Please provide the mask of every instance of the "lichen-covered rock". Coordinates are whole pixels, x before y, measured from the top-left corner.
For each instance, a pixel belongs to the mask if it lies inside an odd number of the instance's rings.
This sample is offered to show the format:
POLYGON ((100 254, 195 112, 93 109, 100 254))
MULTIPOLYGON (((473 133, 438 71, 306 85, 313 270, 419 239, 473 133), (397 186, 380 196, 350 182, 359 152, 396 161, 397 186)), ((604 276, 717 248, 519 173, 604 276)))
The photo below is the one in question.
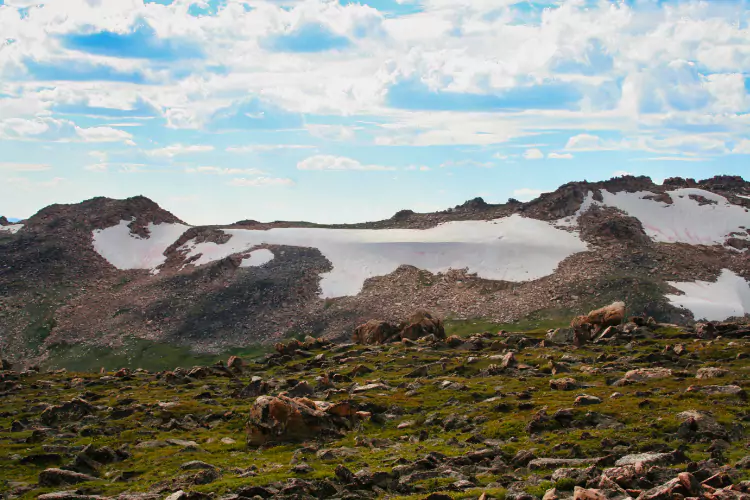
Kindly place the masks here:
POLYGON ((382 344, 397 338, 399 332, 397 327, 389 322, 376 320, 370 320, 355 329, 352 336, 352 341, 356 343, 368 345, 378 344, 382 344))
POLYGON ((400 333, 401 338, 415 340, 429 335, 433 335, 438 339, 445 339, 446 336, 442 320, 423 310, 414 313, 402 327, 400 333))
POLYGON ((323 436, 332 436, 339 435, 341 431, 350 429, 354 421, 359 418, 357 411, 351 404, 345 401, 334 404, 313 401, 305 398, 290 398, 283 396, 276 397, 260 395, 251 409, 246 426, 248 445, 257 446, 270 441, 298 441, 323 436))
POLYGON ((728 374, 728 370, 720 368, 714 367, 705 367, 697 369, 696 377, 697 379, 720 378, 725 376, 728 374))
POLYGON ((89 475, 67 470, 56 468, 52 468, 42 471, 39 475, 39 484, 42 486, 57 486, 77 484, 84 482, 97 480, 97 478, 89 475))
POLYGON ((41 422, 46 425, 54 425, 60 423, 78 420, 83 417, 95 413, 95 407, 90 403, 80 398, 76 398, 60 405, 54 405, 49 407, 43 411, 40 417, 41 422))
POLYGON ((553 379, 549 381, 550 388, 554 390, 558 390, 567 391, 574 390, 580 386, 575 379, 568 377, 563 377, 565 378, 553 379))

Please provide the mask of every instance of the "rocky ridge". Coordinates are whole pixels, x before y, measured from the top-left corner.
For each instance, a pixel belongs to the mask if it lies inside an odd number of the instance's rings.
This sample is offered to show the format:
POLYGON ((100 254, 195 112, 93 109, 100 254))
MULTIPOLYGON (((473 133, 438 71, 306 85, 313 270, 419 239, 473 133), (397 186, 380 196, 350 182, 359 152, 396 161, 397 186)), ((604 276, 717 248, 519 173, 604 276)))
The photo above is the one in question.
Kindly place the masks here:
POLYGON ((120 345, 124 336, 215 353, 252 343, 272 343, 291 335, 310 334, 335 339, 347 338, 354 327, 371 319, 396 322, 416 309, 427 309, 452 320, 478 319, 500 325, 528 318, 554 318, 572 313, 578 314, 618 298, 627 301, 630 314, 645 314, 666 322, 692 323, 690 312, 673 307, 664 296, 675 291, 668 281, 714 281, 725 268, 745 278, 750 277, 750 263, 744 250, 747 240, 737 237, 720 246, 656 243, 647 236, 640 221, 610 207, 593 207, 578 219, 580 235, 590 248, 570 256, 549 276, 526 282, 490 281, 459 269, 436 274, 406 265, 387 275, 368 279, 359 295, 322 300, 318 295, 321 274, 331 270, 331 263, 315 248, 265 245, 275 258, 259 268, 242 268, 242 255, 234 255, 197 267, 179 250, 186 241, 223 243, 228 239, 223 229, 239 228, 263 230, 275 227, 325 227, 343 229, 429 228, 449 221, 490 220, 515 214, 552 222, 576 214, 588 193, 596 199, 604 189, 611 193, 649 191, 666 202, 667 190, 692 186, 725 196, 735 205, 750 208, 750 184, 738 177, 723 176, 699 181, 675 178, 658 185, 646 177, 625 177, 599 182, 569 183, 528 203, 489 204, 477 198, 455 208, 427 215, 402 210, 389 220, 359 224, 326 226, 297 222, 260 223, 249 219, 225 226, 191 227, 167 249, 160 272, 116 269, 92 248, 92 232, 128 220, 132 234, 145 237, 151 224, 183 222, 145 197, 116 200, 97 198, 75 205, 51 205, 25 221, 23 229, 15 233, 0 232, 0 350, 7 358, 44 362, 52 352, 74 350, 80 345, 108 348, 120 345))

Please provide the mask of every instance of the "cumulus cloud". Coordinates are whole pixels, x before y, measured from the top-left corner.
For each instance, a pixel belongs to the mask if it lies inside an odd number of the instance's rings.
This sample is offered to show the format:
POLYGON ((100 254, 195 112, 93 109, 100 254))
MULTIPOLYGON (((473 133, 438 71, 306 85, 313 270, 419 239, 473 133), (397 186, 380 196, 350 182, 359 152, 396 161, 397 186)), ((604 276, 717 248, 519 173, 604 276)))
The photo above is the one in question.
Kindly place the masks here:
POLYGON ((553 159, 573 159, 573 155, 569 153, 557 153, 553 152, 548 154, 548 158, 553 159))
POLYGON ((233 186, 246 187, 278 186, 291 186, 295 184, 294 180, 287 178, 259 177, 255 178, 235 178, 229 181, 229 185, 233 186))
POLYGON ((77 126, 76 130, 80 138, 85 142, 123 142, 130 145, 135 145, 132 134, 121 130, 110 127, 101 127, 79 128, 77 126))
POLYGON ((188 168, 187 167, 186 172, 191 173, 197 173, 219 175, 262 175, 266 173, 260 169, 250 168, 224 168, 212 166, 200 166, 202 167, 188 168))
POLYGON ((328 155, 317 155, 306 158, 297 164, 297 169, 301 170, 318 171, 324 170, 337 171, 351 170, 356 171, 391 171, 397 169, 394 167, 379 165, 365 165, 356 160, 347 157, 328 155))
POLYGON ((530 148, 532 149, 527 149, 523 154, 523 158, 527 160, 535 160, 542 159, 544 158, 544 154, 541 150, 534 148, 530 148))
POLYGON ((146 152, 151 156, 171 158, 180 155, 210 152, 214 150, 214 146, 210 145, 190 145, 174 144, 166 147, 150 150, 146 152))
POLYGON ((312 149, 316 146, 297 144, 256 144, 252 145, 227 147, 225 151, 235 153, 245 153, 268 152, 283 150, 297 150, 312 149))
POLYGON ((48 164, 34 164, 26 163, 4 162, 0 162, 0 172, 33 172, 50 170, 51 166, 48 164))

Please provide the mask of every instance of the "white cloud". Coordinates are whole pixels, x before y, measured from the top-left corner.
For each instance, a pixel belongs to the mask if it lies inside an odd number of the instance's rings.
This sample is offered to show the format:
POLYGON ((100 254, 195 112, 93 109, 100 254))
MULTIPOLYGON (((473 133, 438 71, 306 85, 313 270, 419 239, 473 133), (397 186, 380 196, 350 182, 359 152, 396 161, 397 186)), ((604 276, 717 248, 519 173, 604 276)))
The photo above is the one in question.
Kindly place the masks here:
POLYGON ((530 149, 527 149, 523 154, 523 158, 529 160, 534 160, 543 159, 544 155, 542 151, 538 149, 534 148, 530 149))
POLYGON ((51 166, 48 164, 36 164, 24 163, 4 162, 0 162, 0 172, 28 172, 43 171, 50 170, 51 166))
POLYGON ((198 173, 220 175, 262 175, 266 173, 260 169, 250 168, 224 168, 212 166, 201 166, 203 167, 187 168, 185 172, 192 173, 198 173))
POLYGON ((104 172, 108 170, 109 164, 104 162, 102 163, 91 164, 84 167, 85 170, 95 172, 104 172))
POLYGON ((581 134, 570 137, 565 147, 565 150, 570 151, 594 151, 608 149, 612 149, 611 144, 607 145, 600 137, 589 134, 581 134))
POLYGON ((573 159, 573 155, 569 153, 557 153, 553 152, 548 154, 548 158, 553 159, 573 159))
POLYGON ((669 161, 692 162, 702 162, 711 161, 711 159, 707 158, 691 156, 661 156, 659 157, 653 157, 633 159, 632 161, 669 161))
POLYGON ((172 158, 175 156, 189 154, 210 152, 214 150, 214 146, 210 145, 190 145, 174 144, 166 147, 150 150, 146 152, 151 156, 172 158))
POLYGON ((288 150, 296 150, 313 149, 316 147, 311 145, 289 144, 256 144, 254 145, 227 147, 225 151, 235 153, 246 153, 265 152, 290 149, 288 150))
POLYGON ((88 154, 100 162, 104 162, 106 161, 108 157, 108 153, 104 151, 94 150, 88 153, 88 154))
POLYGON ((144 168, 148 165, 141 163, 113 162, 101 162, 99 163, 91 164, 84 167, 84 170, 95 172, 106 172, 110 171, 114 168, 116 168, 118 173, 128 173, 145 172, 144 168))
POLYGON ((397 169, 394 167, 379 165, 365 165, 356 160, 347 157, 328 155, 316 155, 307 158, 301 161, 297 165, 297 169, 302 170, 318 171, 323 170, 332 170, 341 171, 345 170, 360 171, 391 171, 397 169))
POLYGON ((544 191, 536 189, 526 188, 521 188, 513 191, 513 197, 521 201, 529 201, 536 198, 541 195, 544 191))
POLYGON ((133 136, 128 132, 108 127, 98 127, 82 128, 76 127, 76 131, 79 137, 85 142, 124 142, 130 145, 135 145, 135 142, 132 140, 133 136))
POLYGON ((746 154, 750 155, 750 139, 743 139, 737 143, 732 150, 732 153, 737 154, 746 154))
POLYGON ((488 168, 492 168, 495 164, 491 162, 482 162, 474 160, 448 160, 440 165, 441 168, 460 167, 469 167, 488 168))
POLYGON ((243 187, 279 186, 291 186, 295 184, 293 180, 288 178, 257 177, 258 178, 238 178, 232 179, 229 183, 229 185, 243 187))
POLYGON ((307 124, 305 127, 312 136, 323 139, 342 141, 354 140, 356 128, 354 127, 334 125, 316 124, 307 124))

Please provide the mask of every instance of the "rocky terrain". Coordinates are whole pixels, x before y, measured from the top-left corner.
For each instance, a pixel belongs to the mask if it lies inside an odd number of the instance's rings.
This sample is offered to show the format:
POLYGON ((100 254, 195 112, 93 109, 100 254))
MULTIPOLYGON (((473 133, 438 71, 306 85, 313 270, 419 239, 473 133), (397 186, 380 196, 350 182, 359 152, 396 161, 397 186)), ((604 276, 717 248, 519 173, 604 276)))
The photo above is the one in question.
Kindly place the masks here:
POLYGON ((629 315, 651 315, 658 321, 691 325, 708 311, 720 320, 743 316, 750 310, 749 277, 750 184, 739 177, 724 176, 700 181, 676 178, 655 185, 649 178, 626 176, 603 182, 573 182, 527 203, 486 204, 480 197, 440 213, 420 214, 405 210, 384 221, 348 225, 324 226, 300 222, 258 222, 250 219, 224 226, 190 226, 143 196, 122 200, 96 198, 73 205, 52 205, 16 225, 0 218, 0 355, 18 364, 89 369, 145 366, 164 369, 263 349, 280 340, 308 335, 336 340, 347 338, 354 327, 374 318, 395 322, 417 309, 427 309, 457 325, 470 319, 497 329, 530 325, 560 326, 571 317, 615 300, 625 300, 629 315), (341 248, 353 248, 350 257, 341 248))
POLYGON ((747 436, 750 341, 749 323, 700 323, 684 328, 645 317, 622 318, 620 305, 574 320, 574 325, 592 325, 588 339, 577 338, 571 329, 512 331, 486 331, 479 325, 445 323, 433 314, 420 312, 399 323, 372 321, 351 332, 361 344, 310 338, 277 343, 274 352, 254 360, 232 357, 221 363, 162 371, 130 369, 77 373, 64 370, 16 369, 4 360, 0 376, 0 493, 6 498, 160 500, 358 498, 560 500, 640 499, 750 499, 750 443, 747 436))

